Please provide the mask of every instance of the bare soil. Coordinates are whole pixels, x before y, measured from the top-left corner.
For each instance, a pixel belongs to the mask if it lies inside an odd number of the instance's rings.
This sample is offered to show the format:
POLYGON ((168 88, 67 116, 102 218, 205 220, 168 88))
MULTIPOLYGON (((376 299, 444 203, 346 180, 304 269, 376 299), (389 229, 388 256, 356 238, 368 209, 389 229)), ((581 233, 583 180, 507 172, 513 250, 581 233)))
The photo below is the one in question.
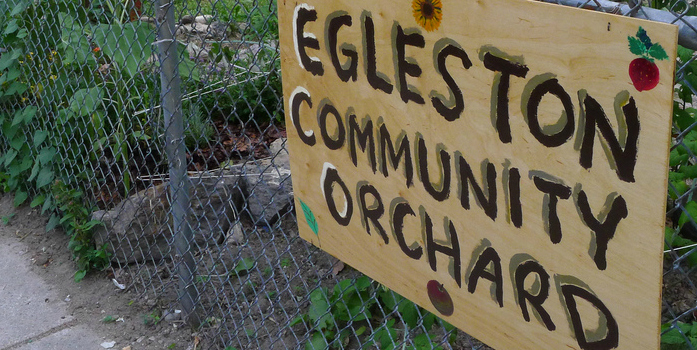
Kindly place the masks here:
MULTIPOLYGON (((27 259, 31 259, 33 269, 65 299, 72 316, 108 340, 116 342, 115 350, 131 346, 131 350, 170 349, 194 350, 201 349, 303 349, 314 331, 309 324, 299 322, 291 326, 292 321, 309 309, 311 291, 323 286, 331 291, 338 281, 359 277, 360 273, 307 243, 298 236, 294 216, 290 213, 273 229, 245 228, 245 243, 237 245, 223 243, 199 248, 196 257, 199 275, 195 284, 201 299, 199 311, 203 325, 195 332, 181 320, 165 320, 166 313, 180 307, 176 300, 176 278, 170 277, 177 272, 173 261, 164 260, 153 264, 113 266, 103 271, 93 272, 77 284, 73 279, 75 267, 68 250, 68 237, 60 230, 45 232, 46 218, 41 216, 38 210, 23 206, 14 209, 11 195, 0 195, 0 217, 10 218, 6 225, 27 247, 27 259), (254 262, 249 270, 238 274, 233 273, 243 259, 254 262), (131 286, 122 291, 112 280, 131 286)), ((369 330, 380 326, 380 318, 372 321, 354 322, 350 336, 341 345, 346 349, 358 349, 365 343, 368 332, 359 337, 352 334, 364 325, 369 330)), ((442 345, 444 349, 490 349, 459 331, 451 346, 442 345)), ((444 341, 448 336, 438 325, 430 331, 444 341)), ((390 315, 399 322, 398 316, 390 315)))
POLYGON ((171 349, 191 350, 195 348, 196 334, 179 322, 155 322, 153 315, 161 315, 162 310, 156 300, 148 299, 133 292, 119 289, 111 279, 114 271, 108 270, 89 274, 78 284, 72 279, 76 269, 68 249, 68 237, 60 229, 45 232, 46 218, 40 215, 39 210, 31 208, 25 205, 15 209, 12 203, 12 196, 0 194, 0 218, 5 218, 0 223, 16 235, 18 240, 25 244, 27 249, 26 258, 32 262, 32 271, 43 278, 67 304, 69 312, 79 324, 86 325, 98 335, 116 343, 113 349, 122 349, 130 345, 132 350, 171 349))

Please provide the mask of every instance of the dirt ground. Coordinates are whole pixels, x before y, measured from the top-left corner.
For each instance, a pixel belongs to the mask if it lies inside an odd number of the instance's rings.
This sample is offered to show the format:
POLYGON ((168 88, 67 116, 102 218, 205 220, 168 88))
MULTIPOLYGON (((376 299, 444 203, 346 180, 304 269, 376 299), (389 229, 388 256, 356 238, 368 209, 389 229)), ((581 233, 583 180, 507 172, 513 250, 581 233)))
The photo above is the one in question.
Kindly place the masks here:
MULTIPOLYGON (((303 349, 313 331, 301 322, 291 326, 291 321, 308 310, 310 293, 321 286, 331 290, 338 281, 359 277, 360 273, 310 245, 298 237, 294 219, 290 214, 276 232, 246 228, 248 235, 245 244, 238 246, 216 246, 199 253, 199 278, 196 286, 200 290, 203 326, 196 332, 179 320, 166 320, 166 313, 178 307, 173 290, 162 294, 161 287, 174 284, 170 275, 174 270, 172 262, 164 261, 155 265, 112 267, 104 271, 91 273, 78 283, 73 280, 75 267, 68 250, 68 237, 59 230, 45 232, 46 218, 41 216, 38 210, 23 206, 14 209, 11 195, 0 195, 0 223, 27 246, 27 258, 31 259, 33 271, 43 278, 65 301, 71 315, 81 324, 87 325, 98 335, 116 343, 113 349, 139 350, 166 349, 194 350, 203 349, 234 349, 239 350, 268 349, 303 349), (220 279, 216 277, 231 272, 240 259, 255 259, 254 267, 243 277, 220 279), (129 285, 132 280, 143 281, 152 284, 123 290, 114 283, 114 278, 121 284, 129 285)), ((459 331, 450 348, 455 349, 490 349, 459 331)), ((366 333, 359 338, 353 337, 342 346, 347 349, 358 349, 365 340, 366 333)), ((444 337, 443 331, 434 327, 434 332, 444 337)))
POLYGON ((59 230, 45 232, 46 218, 41 216, 38 209, 32 209, 26 205, 18 208, 13 208, 11 196, 0 194, 0 223, 16 235, 19 240, 27 246, 27 257, 32 261, 32 270, 44 279, 65 301, 71 314, 79 324, 87 325, 98 335, 116 343, 113 349, 123 349, 130 345, 132 350, 177 349, 194 350, 197 335, 180 322, 153 322, 153 312, 161 314, 160 307, 156 301, 137 296, 134 292, 119 289, 109 277, 111 273, 109 270, 90 274, 77 284, 73 279, 75 267, 68 250, 68 237, 59 230))

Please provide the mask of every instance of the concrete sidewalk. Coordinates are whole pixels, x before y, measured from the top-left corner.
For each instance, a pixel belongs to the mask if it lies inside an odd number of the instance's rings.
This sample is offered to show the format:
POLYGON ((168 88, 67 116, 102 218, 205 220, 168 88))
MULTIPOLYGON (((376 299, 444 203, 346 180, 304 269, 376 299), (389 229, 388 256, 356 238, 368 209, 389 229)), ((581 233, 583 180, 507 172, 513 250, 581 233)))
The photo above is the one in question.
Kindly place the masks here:
POLYGON ((69 314, 67 304, 49 284, 31 270, 31 264, 27 248, 15 235, 9 234, 0 224, 0 350, 103 350, 102 343, 104 338, 89 329, 87 325, 81 324, 69 314))

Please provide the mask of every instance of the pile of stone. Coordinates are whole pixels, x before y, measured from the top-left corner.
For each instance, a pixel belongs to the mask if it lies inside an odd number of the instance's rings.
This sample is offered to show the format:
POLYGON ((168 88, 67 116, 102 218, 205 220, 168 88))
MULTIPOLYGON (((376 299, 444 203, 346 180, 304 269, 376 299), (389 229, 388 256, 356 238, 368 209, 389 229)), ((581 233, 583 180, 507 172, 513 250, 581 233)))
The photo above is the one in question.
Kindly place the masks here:
MULTIPOLYGON (((271 157, 228 166, 210 171, 190 174, 188 218, 187 222, 193 233, 195 248, 203 249, 209 245, 242 244, 245 240, 242 222, 249 226, 272 226, 292 208, 293 198, 289 158, 284 139, 278 139, 270 145, 271 157)), ((170 183, 164 182, 128 197, 109 211, 98 210, 92 214, 92 219, 104 222, 95 231, 95 243, 100 246, 106 244, 113 262, 124 264, 138 262, 156 261, 175 254, 173 242, 170 183)))

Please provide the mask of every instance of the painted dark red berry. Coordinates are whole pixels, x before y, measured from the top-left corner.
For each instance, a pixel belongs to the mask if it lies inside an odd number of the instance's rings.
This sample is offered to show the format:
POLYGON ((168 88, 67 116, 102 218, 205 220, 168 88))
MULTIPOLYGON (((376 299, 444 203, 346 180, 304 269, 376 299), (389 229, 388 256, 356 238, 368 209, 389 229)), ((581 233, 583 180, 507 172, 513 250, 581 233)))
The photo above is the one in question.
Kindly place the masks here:
POLYGON ((441 283, 435 280, 430 280, 427 284, 427 289, 429 298, 434 307, 444 316, 448 316, 452 315, 454 311, 454 307, 452 299, 448 292, 441 283))
POLYGON ((659 70, 656 64, 645 58, 636 58, 629 64, 629 75, 635 88, 639 91, 645 91, 650 90, 657 86, 660 76, 659 70))

